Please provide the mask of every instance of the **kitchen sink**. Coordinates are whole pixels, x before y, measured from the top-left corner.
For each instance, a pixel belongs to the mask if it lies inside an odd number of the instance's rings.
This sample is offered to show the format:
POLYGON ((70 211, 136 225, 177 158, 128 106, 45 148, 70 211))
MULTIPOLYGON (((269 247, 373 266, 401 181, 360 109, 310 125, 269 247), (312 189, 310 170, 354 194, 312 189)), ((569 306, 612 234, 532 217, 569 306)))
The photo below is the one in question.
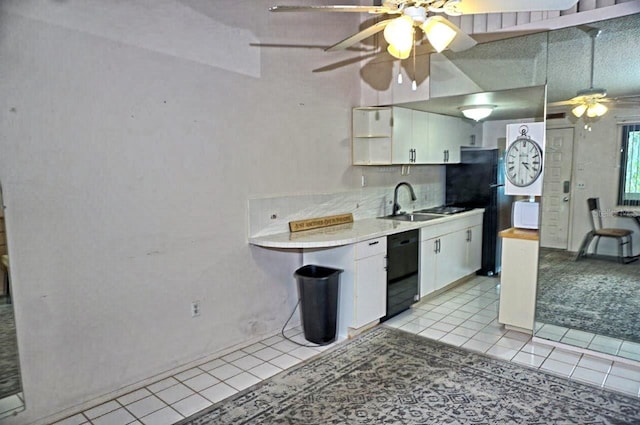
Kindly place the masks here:
POLYGON ((440 218, 444 217, 441 215, 429 214, 425 214, 419 213, 421 214, 406 214, 390 215, 378 218, 387 219, 400 221, 417 222, 427 221, 440 218))
POLYGON ((467 211, 468 209, 463 207, 447 206, 440 206, 436 207, 428 208, 422 210, 414 211, 414 213, 425 213, 430 214, 449 215, 467 211))

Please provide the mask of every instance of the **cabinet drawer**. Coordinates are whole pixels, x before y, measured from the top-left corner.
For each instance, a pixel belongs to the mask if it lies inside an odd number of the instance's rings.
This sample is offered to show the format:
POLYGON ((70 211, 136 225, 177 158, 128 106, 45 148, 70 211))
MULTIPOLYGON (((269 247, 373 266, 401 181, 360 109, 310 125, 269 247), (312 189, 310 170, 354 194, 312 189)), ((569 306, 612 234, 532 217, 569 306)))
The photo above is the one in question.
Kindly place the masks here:
POLYGON ((453 216, 448 220, 442 223, 438 223, 420 228, 420 240, 423 241, 439 236, 479 225, 482 225, 483 219, 483 214, 476 214, 476 215, 460 217, 453 216))
POLYGON ((380 238, 367 240, 355 244, 355 260, 383 253, 386 253, 387 245, 387 240, 385 236, 380 238))

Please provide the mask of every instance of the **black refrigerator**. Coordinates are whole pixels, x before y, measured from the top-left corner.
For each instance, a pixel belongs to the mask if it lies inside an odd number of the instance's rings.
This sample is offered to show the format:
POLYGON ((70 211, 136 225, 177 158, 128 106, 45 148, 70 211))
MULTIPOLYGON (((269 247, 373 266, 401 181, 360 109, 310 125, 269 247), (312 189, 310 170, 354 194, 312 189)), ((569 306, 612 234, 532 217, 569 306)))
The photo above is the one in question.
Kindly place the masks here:
POLYGON ((462 207, 466 209, 477 208, 484 208, 482 252, 482 267, 477 274, 489 276, 499 273, 501 269, 501 244, 498 238, 498 232, 511 227, 511 219, 512 197, 504 194, 504 170, 503 163, 504 157, 498 149, 462 148, 461 155, 461 163, 452 165, 446 165, 445 200, 447 206, 462 207))

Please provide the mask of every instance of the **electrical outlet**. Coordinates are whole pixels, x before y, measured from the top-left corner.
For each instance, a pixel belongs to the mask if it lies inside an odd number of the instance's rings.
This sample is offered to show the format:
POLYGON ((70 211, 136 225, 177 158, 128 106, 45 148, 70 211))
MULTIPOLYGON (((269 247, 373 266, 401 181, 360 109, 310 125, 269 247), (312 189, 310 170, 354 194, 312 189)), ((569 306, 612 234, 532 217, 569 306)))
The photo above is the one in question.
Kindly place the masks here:
POLYGON ((191 304, 191 313, 192 317, 196 317, 200 315, 201 312, 200 307, 200 302, 198 301, 193 301, 191 304))

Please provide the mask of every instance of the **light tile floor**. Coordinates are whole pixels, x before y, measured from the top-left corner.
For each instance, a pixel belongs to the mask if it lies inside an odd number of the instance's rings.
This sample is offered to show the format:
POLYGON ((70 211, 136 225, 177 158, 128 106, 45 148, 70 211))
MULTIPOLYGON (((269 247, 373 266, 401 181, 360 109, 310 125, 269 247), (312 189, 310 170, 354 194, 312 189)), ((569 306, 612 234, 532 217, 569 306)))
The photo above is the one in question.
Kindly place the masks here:
MULTIPOLYGON (((499 279, 479 276, 436 297, 423 301, 383 324, 435 340, 542 370, 574 380, 640 397, 640 367, 612 361, 533 342, 530 335, 505 329, 497 321, 499 290, 499 279)), ((145 387, 60 421, 54 425, 167 425, 172 424, 238 392, 318 354, 329 347, 301 347, 277 335, 145 387)), ((285 331, 288 337, 303 344, 308 344, 299 327, 285 331)), ((573 333, 571 339, 594 341, 592 336, 573 333)), ((640 346, 628 346, 624 348, 640 355, 640 346)), ((611 341, 596 341, 604 346, 611 341)))

